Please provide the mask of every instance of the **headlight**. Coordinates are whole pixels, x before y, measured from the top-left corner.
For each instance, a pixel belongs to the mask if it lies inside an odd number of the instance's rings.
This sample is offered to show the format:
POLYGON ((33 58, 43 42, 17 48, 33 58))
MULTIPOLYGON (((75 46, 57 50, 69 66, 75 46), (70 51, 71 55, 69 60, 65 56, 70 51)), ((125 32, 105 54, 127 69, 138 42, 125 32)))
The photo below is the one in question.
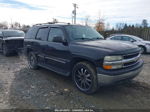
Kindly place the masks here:
POLYGON ((118 69, 123 67, 123 64, 121 62, 123 60, 123 57, 121 56, 106 56, 104 59, 103 68, 108 70, 113 69, 118 69), (121 61, 119 62, 121 63, 116 64, 112 63, 117 61, 121 61))
POLYGON ((106 56, 104 59, 104 61, 118 61, 123 59, 123 57, 121 56, 106 56))

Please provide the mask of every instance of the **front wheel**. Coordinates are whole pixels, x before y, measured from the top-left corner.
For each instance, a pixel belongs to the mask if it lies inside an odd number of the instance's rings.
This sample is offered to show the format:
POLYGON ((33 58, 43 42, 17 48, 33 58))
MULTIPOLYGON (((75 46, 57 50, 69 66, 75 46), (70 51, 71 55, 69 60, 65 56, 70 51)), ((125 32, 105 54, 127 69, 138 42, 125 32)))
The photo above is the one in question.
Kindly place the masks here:
POLYGON ((29 68, 33 69, 37 69, 38 67, 37 62, 37 58, 35 54, 33 53, 35 52, 30 52, 28 55, 27 59, 28 61, 29 68))
POLYGON ((95 70, 93 65, 87 62, 80 62, 76 64, 73 69, 72 74, 73 81, 77 88, 81 91, 87 94, 91 94, 97 91, 98 87, 98 83, 97 78, 96 70, 95 70))
POLYGON ((146 52, 146 48, 142 46, 139 46, 141 50, 141 54, 147 53, 146 52))

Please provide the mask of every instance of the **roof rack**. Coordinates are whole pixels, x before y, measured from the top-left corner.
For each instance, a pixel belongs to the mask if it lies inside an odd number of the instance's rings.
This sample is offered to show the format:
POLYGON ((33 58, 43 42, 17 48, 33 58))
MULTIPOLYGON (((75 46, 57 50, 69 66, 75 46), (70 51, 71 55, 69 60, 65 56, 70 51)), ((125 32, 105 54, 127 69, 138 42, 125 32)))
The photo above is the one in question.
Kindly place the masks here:
POLYGON ((34 25, 43 25, 46 24, 44 25, 51 24, 59 24, 63 23, 69 25, 72 23, 60 22, 49 22, 45 23, 39 23, 34 25))

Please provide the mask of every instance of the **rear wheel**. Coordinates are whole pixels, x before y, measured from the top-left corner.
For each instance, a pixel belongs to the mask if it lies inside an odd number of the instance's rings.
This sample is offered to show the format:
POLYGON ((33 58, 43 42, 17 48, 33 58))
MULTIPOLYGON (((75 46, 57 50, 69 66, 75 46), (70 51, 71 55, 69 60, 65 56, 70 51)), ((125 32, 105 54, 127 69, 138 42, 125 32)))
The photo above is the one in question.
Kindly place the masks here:
POLYGON ((29 68, 33 69, 37 69, 38 68, 37 61, 37 56, 33 53, 35 52, 30 52, 28 55, 27 59, 28 61, 29 68))
POLYGON ((8 49, 6 45, 4 43, 2 51, 4 56, 9 56, 9 54, 10 54, 8 49))
POLYGON ((91 94, 97 91, 98 87, 98 84, 96 71, 93 66, 93 65, 87 62, 80 62, 76 64, 73 69, 72 76, 74 83, 79 90, 87 94, 91 94))

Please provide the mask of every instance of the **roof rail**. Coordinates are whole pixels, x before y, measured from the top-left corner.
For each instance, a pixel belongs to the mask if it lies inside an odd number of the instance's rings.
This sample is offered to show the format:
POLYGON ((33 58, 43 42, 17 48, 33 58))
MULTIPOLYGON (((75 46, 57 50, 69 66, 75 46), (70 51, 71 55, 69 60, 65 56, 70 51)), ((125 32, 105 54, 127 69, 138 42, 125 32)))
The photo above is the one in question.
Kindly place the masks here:
POLYGON ((51 24, 61 24, 62 23, 70 25, 70 23, 62 22, 49 22, 45 23, 39 23, 34 25, 38 25, 51 24))

